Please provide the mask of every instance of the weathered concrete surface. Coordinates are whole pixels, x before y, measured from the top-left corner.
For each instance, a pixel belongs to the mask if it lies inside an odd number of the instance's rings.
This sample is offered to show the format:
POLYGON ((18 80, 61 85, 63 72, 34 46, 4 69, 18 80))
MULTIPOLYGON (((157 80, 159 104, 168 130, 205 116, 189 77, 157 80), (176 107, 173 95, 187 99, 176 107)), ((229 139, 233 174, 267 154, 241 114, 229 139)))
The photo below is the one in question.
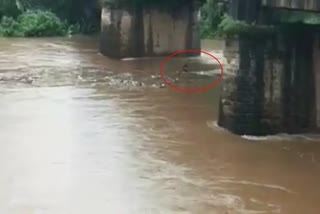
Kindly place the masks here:
POLYGON ((229 11, 229 15, 230 15, 235 19, 248 22, 249 23, 256 22, 258 19, 260 13, 261 5, 261 0, 232 0, 231 2, 230 0, 229 11))
POLYGON ((262 0, 262 5, 265 6, 277 8, 282 8, 300 10, 320 11, 320 1, 318 0, 262 0))
MULTIPOLYGON (((200 49, 200 39, 198 21, 199 23, 199 10, 193 5, 187 4, 182 6, 176 11, 172 11, 148 8, 135 8, 123 10, 103 8, 101 18, 101 28, 100 49, 103 54, 112 57, 131 57, 154 56, 160 56, 167 55, 179 50, 190 49, 200 49)), ((198 55, 193 53, 189 55, 198 55)))
POLYGON ((314 45, 313 54, 313 67, 314 73, 315 79, 314 77, 315 85, 315 96, 316 102, 315 100, 316 106, 316 113, 317 111, 316 120, 316 125, 319 129, 320 127, 320 41, 318 36, 317 38, 314 45))
POLYGON ((220 105, 219 125, 228 129, 237 134, 246 135, 260 135, 273 134, 282 132, 293 133, 309 132, 320 128, 320 87, 318 83, 320 80, 320 52, 318 38, 314 32, 316 32, 312 27, 302 26, 298 31, 296 27, 292 32, 286 30, 283 34, 273 38, 257 39, 241 37, 236 40, 227 41, 225 52, 226 57, 233 57, 233 66, 229 67, 235 75, 231 77, 223 82, 220 105))
POLYGON ((222 90, 220 104, 220 111, 218 124, 228 129, 237 134, 255 134, 257 135, 262 134, 262 122, 264 110, 263 96, 264 88, 263 74, 265 65, 263 60, 264 56, 265 42, 261 41, 257 41, 253 42, 249 39, 242 39, 238 40, 231 40, 227 41, 225 52, 227 58, 233 56, 234 60, 231 72, 235 74, 234 76, 224 80, 222 90))
POLYGON ((286 46, 285 70, 284 83, 284 114, 286 119, 284 124, 291 132, 295 132, 299 131, 303 132, 312 131, 313 128, 316 128, 316 120, 315 85, 313 58, 313 47, 316 40, 316 35, 317 29, 315 28, 301 25, 299 28, 292 31, 287 31, 287 34, 284 39, 286 46))

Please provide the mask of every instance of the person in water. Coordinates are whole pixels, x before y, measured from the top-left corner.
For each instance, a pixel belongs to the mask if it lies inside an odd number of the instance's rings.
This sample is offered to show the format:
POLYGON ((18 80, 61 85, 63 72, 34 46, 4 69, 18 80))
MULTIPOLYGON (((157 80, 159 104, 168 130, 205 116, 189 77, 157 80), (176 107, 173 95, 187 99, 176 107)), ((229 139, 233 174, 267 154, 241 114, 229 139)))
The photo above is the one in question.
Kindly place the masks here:
POLYGON ((188 63, 184 64, 182 71, 183 69, 183 72, 189 72, 188 69, 188 64, 186 64, 188 63))
POLYGON ((189 64, 185 63, 182 68, 181 70, 177 71, 178 77, 179 77, 184 73, 190 72, 188 70, 188 65, 189 64))

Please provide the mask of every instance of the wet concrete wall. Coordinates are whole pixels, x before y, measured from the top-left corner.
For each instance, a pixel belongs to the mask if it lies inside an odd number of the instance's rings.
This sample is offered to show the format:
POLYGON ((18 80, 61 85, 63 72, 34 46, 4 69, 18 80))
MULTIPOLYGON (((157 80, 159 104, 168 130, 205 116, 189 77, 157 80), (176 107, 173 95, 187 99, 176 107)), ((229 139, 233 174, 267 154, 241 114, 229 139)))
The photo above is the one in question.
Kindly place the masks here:
POLYGON ((316 128, 316 114, 315 79, 315 70, 313 62, 313 47, 317 40, 315 34, 316 36, 317 29, 309 26, 304 26, 302 25, 295 28, 293 31, 286 29, 287 33, 284 37, 284 42, 286 51, 284 61, 283 99, 284 125, 288 130, 290 132, 306 132, 310 131, 314 128, 316 128))
POLYGON ((225 53, 226 56, 233 56, 233 64, 232 69, 233 76, 223 82, 220 105, 219 125, 228 129, 235 133, 243 135, 262 135, 279 133, 283 132, 292 133, 300 133, 318 130, 320 126, 320 89, 318 85, 320 78, 320 66, 319 62, 320 50, 316 45, 319 41, 316 35, 317 30, 312 27, 306 27, 300 26, 293 31, 286 29, 282 32, 274 37, 264 38, 260 37, 256 38, 241 37, 227 42, 225 53))
POLYGON ((235 19, 248 22, 249 23, 256 22, 258 19, 262 8, 261 7, 261 0, 253 0, 255 1, 249 0, 231 0, 230 3, 229 11, 229 15, 235 19))
MULTIPOLYGON (((320 124, 320 85, 320 73, 319 26, 283 23, 277 26, 276 34, 270 35, 255 35, 253 31, 248 35, 238 35, 237 39, 227 40, 225 52, 226 57, 231 59, 232 65, 227 67, 234 76, 229 79, 224 80, 221 94, 219 124, 237 134, 259 135, 272 134, 282 132, 295 133, 319 130, 320 124)), ((253 2, 249 0, 231 0, 229 13, 234 19, 252 23, 267 25, 274 25, 272 15, 275 8, 282 8, 306 10, 318 10, 319 1, 309 1, 283 0, 279 1, 267 0, 258 0, 253 2)))
POLYGON ((315 100, 316 106, 316 113, 317 111, 316 120, 316 124, 317 128, 320 128, 320 35, 316 35, 316 40, 313 47, 313 67, 314 73, 315 91, 315 96, 316 102, 315 100))
POLYGON ((233 56, 235 60, 233 63, 232 70, 233 76, 225 79, 222 85, 222 89, 220 102, 219 125, 228 129, 237 134, 245 134, 260 133, 261 125, 260 127, 263 111, 263 83, 264 60, 262 60, 264 51, 264 42, 258 41, 252 42, 251 38, 241 38, 238 40, 229 40, 226 45, 225 54, 228 57, 233 56))
POLYGON ((192 4, 186 4, 175 10, 148 8, 133 8, 124 10, 103 8, 101 18, 101 27, 100 50, 104 55, 112 57, 130 57, 153 56, 159 56, 168 55, 178 50, 191 49, 200 49, 199 20, 199 10, 192 4))

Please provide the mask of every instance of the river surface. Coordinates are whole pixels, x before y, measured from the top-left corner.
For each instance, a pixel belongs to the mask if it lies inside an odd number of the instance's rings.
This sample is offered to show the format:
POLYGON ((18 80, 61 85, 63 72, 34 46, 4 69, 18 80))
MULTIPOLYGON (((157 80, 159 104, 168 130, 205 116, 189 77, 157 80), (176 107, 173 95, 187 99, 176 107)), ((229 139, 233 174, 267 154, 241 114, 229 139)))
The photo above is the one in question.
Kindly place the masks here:
MULTIPOLYGON (((292 136, 282 135, 257 138, 250 136, 236 136, 216 126, 218 110, 219 86, 202 93, 186 94, 163 86, 157 76, 162 59, 112 60, 97 53, 97 39, 77 37, 73 38, 29 39, 0 39, 0 214, 247 214, 281 213, 286 214, 320 214, 320 139, 316 136, 292 136)), ((182 87, 200 87, 212 83, 217 76, 211 75, 198 75, 188 73, 176 83, 182 87)), ((203 41, 203 49, 221 57, 221 41, 203 41)), ((170 74, 181 65, 181 59, 171 60, 166 69, 170 74)))

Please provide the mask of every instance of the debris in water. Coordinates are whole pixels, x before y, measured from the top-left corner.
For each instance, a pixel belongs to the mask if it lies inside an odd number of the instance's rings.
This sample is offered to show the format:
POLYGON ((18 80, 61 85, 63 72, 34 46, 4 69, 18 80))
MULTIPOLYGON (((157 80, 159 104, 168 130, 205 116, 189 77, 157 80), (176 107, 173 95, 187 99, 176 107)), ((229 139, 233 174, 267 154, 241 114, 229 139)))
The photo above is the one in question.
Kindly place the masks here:
POLYGON ((160 87, 161 88, 165 88, 166 86, 164 83, 160 84, 159 88, 160 87))
POLYGON ((156 75, 151 75, 151 78, 154 79, 160 79, 162 77, 158 74, 156 75))

